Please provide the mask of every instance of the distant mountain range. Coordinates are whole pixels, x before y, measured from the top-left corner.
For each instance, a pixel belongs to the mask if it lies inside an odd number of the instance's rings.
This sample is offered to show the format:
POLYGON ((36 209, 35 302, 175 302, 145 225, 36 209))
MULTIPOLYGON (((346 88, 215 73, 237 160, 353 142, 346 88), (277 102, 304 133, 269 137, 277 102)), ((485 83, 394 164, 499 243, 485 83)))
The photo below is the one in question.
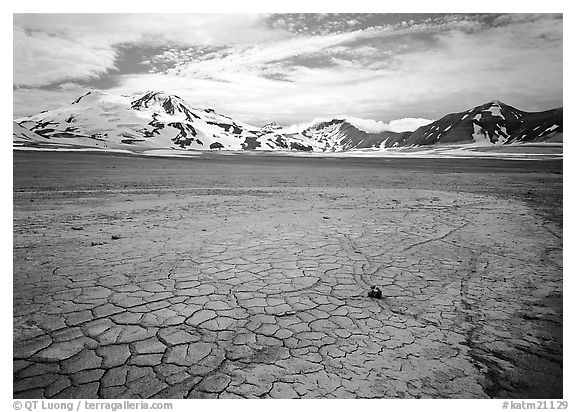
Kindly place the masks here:
POLYGON ((383 131, 376 133, 364 131, 344 119, 335 119, 288 132, 276 123, 269 123, 262 127, 252 126, 217 113, 212 109, 191 107, 176 95, 150 91, 142 96, 114 95, 99 91, 90 91, 67 105, 48 111, 15 120, 13 126, 13 143, 15 147, 125 149, 135 152, 152 149, 233 150, 347 151, 352 149, 406 147, 470 143, 476 145, 505 145, 515 143, 550 141, 562 141, 563 129, 563 108, 532 113, 519 110, 498 101, 493 101, 463 112, 450 114, 414 131, 402 132, 383 131))

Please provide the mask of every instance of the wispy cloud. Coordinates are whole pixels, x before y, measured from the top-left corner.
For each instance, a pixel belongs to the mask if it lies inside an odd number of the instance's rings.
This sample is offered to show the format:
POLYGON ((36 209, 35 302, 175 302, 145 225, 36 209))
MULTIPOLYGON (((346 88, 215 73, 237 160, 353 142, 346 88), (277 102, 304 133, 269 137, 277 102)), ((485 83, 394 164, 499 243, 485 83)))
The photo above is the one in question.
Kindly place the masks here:
POLYGON ((262 23, 262 15, 192 15, 132 14, 46 14, 42 15, 28 14, 14 14, 14 85, 24 87, 48 85, 59 81, 84 80, 103 75, 116 68, 115 60, 118 47, 127 44, 152 45, 175 45, 180 46, 222 44, 253 44, 264 40, 283 38, 290 34, 286 32, 269 29, 262 23))
POLYGON ((14 86, 41 86, 60 81, 71 80, 84 80, 95 78, 109 70, 114 68, 115 50, 106 45, 98 45, 87 43, 81 39, 73 40, 66 38, 53 36, 41 31, 28 31, 16 26, 14 32, 14 86))
POLYGON ((99 16, 57 15, 39 19, 29 15, 15 17, 15 56, 14 74, 16 86, 33 87, 72 82, 85 86, 109 79, 110 87, 121 93, 160 89, 176 93, 194 105, 208 106, 246 122, 261 124, 272 120, 287 124, 303 122, 315 117, 332 117, 339 113, 357 119, 375 118, 386 124, 401 117, 432 118, 497 98, 523 109, 542 109, 562 103, 562 15, 449 15, 445 16, 355 15, 129 15, 99 16), (153 53, 127 65, 121 59, 129 58, 118 50, 125 47, 153 53), (139 66, 138 73, 126 69, 139 66))

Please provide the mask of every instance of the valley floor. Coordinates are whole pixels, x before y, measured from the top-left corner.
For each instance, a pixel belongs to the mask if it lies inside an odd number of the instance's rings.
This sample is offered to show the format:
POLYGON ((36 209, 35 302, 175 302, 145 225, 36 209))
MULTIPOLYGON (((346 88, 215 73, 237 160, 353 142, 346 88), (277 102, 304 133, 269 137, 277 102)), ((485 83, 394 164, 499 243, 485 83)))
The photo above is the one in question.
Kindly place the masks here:
POLYGON ((277 397, 562 398, 562 365, 562 160, 525 161, 480 159, 304 158, 273 156, 205 154, 187 160, 100 154, 14 151, 14 314, 14 396, 20 398, 277 397), (382 300, 366 297, 371 284, 381 287, 382 300))

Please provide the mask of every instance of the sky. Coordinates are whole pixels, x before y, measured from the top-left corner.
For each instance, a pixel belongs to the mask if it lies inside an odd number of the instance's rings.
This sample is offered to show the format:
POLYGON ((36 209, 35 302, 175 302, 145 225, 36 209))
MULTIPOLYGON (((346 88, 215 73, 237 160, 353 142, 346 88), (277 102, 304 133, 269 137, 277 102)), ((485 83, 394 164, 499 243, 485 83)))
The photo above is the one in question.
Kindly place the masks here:
POLYGON ((284 126, 308 123, 313 119, 352 118, 370 128, 386 123, 409 129, 449 113, 462 111, 496 99, 525 111, 537 111, 563 106, 562 66, 563 18, 560 14, 327 14, 13 14, 13 117, 17 118, 61 106, 93 88, 116 93, 143 93, 149 90, 160 90, 176 94, 195 107, 211 108, 238 121, 260 126, 272 120, 284 126))

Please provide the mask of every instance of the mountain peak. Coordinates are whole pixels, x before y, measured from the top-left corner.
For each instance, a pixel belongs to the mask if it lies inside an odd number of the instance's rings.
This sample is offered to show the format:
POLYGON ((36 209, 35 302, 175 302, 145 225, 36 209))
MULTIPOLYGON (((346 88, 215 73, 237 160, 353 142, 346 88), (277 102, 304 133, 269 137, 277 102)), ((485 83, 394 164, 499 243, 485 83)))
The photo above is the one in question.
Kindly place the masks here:
POLYGON ((478 107, 510 107, 510 106, 503 102, 497 99, 488 102, 478 107))
POLYGON ((198 118, 179 96, 167 93, 163 91, 147 91, 143 96, 131 102, 131 108, 135 110, 156 109, 160 107, 169 115, 181 114, 184 115, 187 121, 192 121, 196 118, 198 118))
POLYGON ((145 108, 158 103, 164 106, 165 104, 174 106, 176 104, 184 104, 183 100, 179 96, 173 95, 163 91, 147 91, 143 96, 139 98, 132 101, 131 104, 132 108, 139 110, 144 107, 145 108))
POLYGON ((336 125, 340 125, 345 123, 349 123, 344 119, 340 119, 334 118, 334 119, 327 121, 325 120, 319 121, 313 124, 308 128, 311 129, 321 129, 330 126, 336 125))
POLYGON ((267 133, 276 131, 281 129, 282 128, 278 123, 274 122, 271 122, 267 123, 263 126, 261 128, 262 131, 267 132, 267 133))
POLYGON ((103 96, 107 95, 107 93, 100 90, 90 90, 73 101, 69 104, 77 104, 81 102, 81 100, 84 104, 87 100, 94 100, 98 99, 103 96))

